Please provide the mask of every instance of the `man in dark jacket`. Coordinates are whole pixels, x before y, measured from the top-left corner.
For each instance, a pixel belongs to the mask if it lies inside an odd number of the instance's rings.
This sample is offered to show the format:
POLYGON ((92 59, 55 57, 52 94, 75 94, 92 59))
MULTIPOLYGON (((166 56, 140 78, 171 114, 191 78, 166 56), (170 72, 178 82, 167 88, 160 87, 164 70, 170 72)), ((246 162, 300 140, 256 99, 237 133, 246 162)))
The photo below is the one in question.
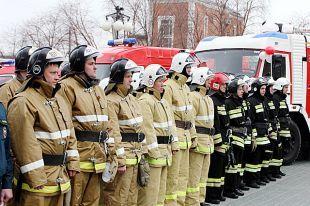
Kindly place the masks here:
POLYGON ((2 103, 0 101, 0 188, 1 192, 0 197, 0 205, 5 204, 13 197, 12 190, 12 178, 13 176, 12 161, 10 153, 10 139, 8 125, 6 117, 6 112, 4 107, 2 103))

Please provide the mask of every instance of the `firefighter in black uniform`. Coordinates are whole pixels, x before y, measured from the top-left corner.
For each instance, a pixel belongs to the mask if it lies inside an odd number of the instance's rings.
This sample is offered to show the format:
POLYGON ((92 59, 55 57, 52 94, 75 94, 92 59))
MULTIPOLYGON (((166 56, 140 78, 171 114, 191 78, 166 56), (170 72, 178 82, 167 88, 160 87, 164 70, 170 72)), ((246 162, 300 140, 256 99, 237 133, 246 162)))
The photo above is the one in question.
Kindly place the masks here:
POLYGON ((261 181, 260 177, 260 173, 262 169, 263 163, 263 159, 268 159, 267 156, 270 155, 267 150, 266 153, 266 148, 270 143, 268 136, 268 130, 269 126, 268 119, 268 115, 266 105, 265 96, 267 83, 263 77, 261 77, 254 81, 252 84, 253 95, 249 98, 251 117, 251 122, 253 130, 256 130, 257 136, 253 139, 252 143, 253 149, 251 154, 248 158, 245 168, 244 179, 247 185, 248 186, 254 188, 258 188, 262 185, 266 185, 266 182, 261 181))
POLYGON ((274 81, 272 77, 269 76, 265 78, 268 84, 266 88, 266 92, 265 97, 266 95, 268 113, 269 125, 269 138, 271 146, 271 149, 273 153, 269 165, 269 170, 268 172, 267 177, 270 181, 274 181, 277 179, 272 175, 275 174, 275 176, 278 170, 279 172, 279 162, 281 162, 280 150, 279 145, 278 131, 280 127, 276 112, 276 111, 273 99, 273 95, 274 91, 273 89, 274 81))
POLYGON ((288 79, 281 77, 275 81, 273 88, 275 91, 273 97, 274 102, 278 119, 280 124, 279 135, 278 137, 279 139, 278 145, 280 150, 279 155, 278 161, 277 163, 278 169, 275 174, 274 172, 274 177, 279 178, 281 178, 281 176, 285 176, 285 174, 279 170, 282 165, 283 159, 283 144, 289 144, 290 142, 291 135, 289 126, 290 126, 291 119, 290 119, 288 106, 286 100, 287 94, 290 83, 288 79))
POLYGON ((229 116, 230 123, 230 127, 232 131, 231 142, 231 146, 233 150, 235 161, 234 165, 232 163, 228 165, 226 170, 224 192, 224 196, 231 198, 235 198, 238 196, 242 196, 245 194, 239 189, 240 183, 240 176, 242 164, 243 155, 244 147, 244 142, 246 138, 247 133, 246 124, 245 126, 246 120, 245 111, 242 104, 243 102, 243 96, 244 92, 243 87, 246 83, 242 80, 244 79, 236 78, 229 83, 228 88, 228 92, 230 93, 230 97, 225 101, 226 109, 229 116))
POLYGON ((250 188, 245 185, 243 178, 244 173, 245 165, 247 161, 247 157, 251 155, 251 153, 252 149, 251 144, 253 133, 250 115, 252 114, 248 111, 250 110, 250 106, 248 101, 249 93, 251 89, 250 84, 251 79, 247 76, 245 75, 241 75, 236 77, 242 79, 245 83, 243 87, 244 92, 243 97, 242 105, 245 113, 245 117, 246 121, 245 122, 246 132, 246 136, 244 140, 244 152, 242 160, 240 172, 240 176, 239 189, 244 191, 248 191, 250 188))
POLYGON ((214 105, 214 126, 215 130, 214 139, 214 153, 211 154, 211 161, 207 183, 207 188, 208 194, 206 198, 205 202, 214 204, 218 204, 226 199, 223 195, 223 191, 225 175, 225 164, 226 154, 228 150, 229 134, 229 118, 226 112, 225 103, 227 92, 227 85, 229 82, 228 76, 224 73, 216 73, 211 81, 210 86, 212 90, 211 98, 212 98, 214 105))

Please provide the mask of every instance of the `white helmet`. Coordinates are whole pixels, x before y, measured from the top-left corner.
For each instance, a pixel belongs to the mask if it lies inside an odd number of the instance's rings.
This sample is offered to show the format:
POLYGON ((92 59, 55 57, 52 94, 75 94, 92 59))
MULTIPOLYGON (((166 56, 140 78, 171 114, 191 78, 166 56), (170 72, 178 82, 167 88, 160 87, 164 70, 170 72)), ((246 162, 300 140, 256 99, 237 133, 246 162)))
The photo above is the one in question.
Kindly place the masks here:
POLYGON ((268 80, 268 86, 273 86, 275 83, 275 79, 274 81, 273 77, 269 77, 267 78, 268 80))
POLYGON ((192 70, 192 73, 190 78, 191 80, 191 84, 204 85, 207 79, 212 78, 214 75, 208 67, 199 67, 199 68, 192 70))
POLYGON ((133 73, 132 77, 132 81, 131 85, 133 88, 133 90, 137 90, 139 87, 142 79, 143 73, 143 71, 141 71, 133 73))
POLYGON ((283 87, 287 85, 290 85, 290 81, 287 79, 283 77, 279 78, 274 82, 274 84, 273 89, 277 90, 282 91, 283 87))
POLYGON ((165 68, 158 64, 152 64, 148 66, 147 66, 144 71, 142 77, 141 84, 148 87, 153 87, 155 82, 157 78, 168 75, 168 73, 165 68))
POLYGON ((179 52, 181 53, 178 53, 173 57, 170 70, 173 71, 180 73, 182 73, 183 69, 188 65, 195 65, 196 63, 194 59, 191 55, 190 53, 183 52, 179 52))

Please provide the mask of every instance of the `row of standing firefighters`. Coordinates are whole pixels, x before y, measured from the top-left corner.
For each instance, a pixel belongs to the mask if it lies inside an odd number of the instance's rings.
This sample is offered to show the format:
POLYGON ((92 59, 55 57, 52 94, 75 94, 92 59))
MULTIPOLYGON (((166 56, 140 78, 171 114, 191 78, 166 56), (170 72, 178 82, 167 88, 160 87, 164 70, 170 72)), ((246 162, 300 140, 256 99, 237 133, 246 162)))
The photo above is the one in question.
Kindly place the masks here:
POLYGON ((280 170, 283 161, 282 150, 282 143, 290 138, 289 124, 290 120, 286 97, 289 83, 284 77, 274 81, 269 77, 258 78, 253 81, 245 76, 238 76, 231 80, 223 73, 212 73, 206 66, 191 70, 195 65, 195 61, 189 53, 179 53, 174 56, 169 74, 161 65, 149 65, 141 74, 140 86, 136 91, 132 91, 132 73, 140 69, 134 62, 128 59, 117 59, 111 66, 110 81, 105 91, 97 85, 95 61, 100 52, 89 46, 81 45, 72 50, 69 56, 70 64, 66 65, 67 74, 60 78, 59 66, 65 60, 57 50, 47 47, 35 49, 29 46, 21 49, 16 56, 16 78, 2 86, 0 90, 0 100, 7 110, 7 120, 3 117, 2 124, 8 129, 5 140, 11 138, 11 144, 14 160, 14 201, 13 205, 98 205, 101 198, 103 205, 123 206, 128 205, 199 205, 218 204, 227 197, 234 198, 244 195, 242 191, 250 188, 257 188, 284 175, 280 170))

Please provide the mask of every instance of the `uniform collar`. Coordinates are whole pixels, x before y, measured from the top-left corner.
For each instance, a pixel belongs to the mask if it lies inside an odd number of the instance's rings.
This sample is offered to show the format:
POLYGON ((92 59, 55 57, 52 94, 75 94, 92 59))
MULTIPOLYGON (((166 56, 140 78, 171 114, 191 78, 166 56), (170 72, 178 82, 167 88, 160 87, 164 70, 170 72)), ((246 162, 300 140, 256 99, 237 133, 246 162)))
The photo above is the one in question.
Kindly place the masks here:
POLYGON ((207 90, 206 87, 199 85, 198 85, 195 90, 195 91, 199 92, 202 96, 205 96, 207 94, 207 90))
POLYGON ((178 84, 182 86, 185 85, 188 78, 182 74, 178 73, 173 73, 171 79, 178 83, 178 84))
POLYGON ((91 87, 99 84, 99 80, 97 79, 93 79, 89 78, 84 72, 82 73, 77 73, 72 77, 75 79, 81 84, 85 87, 88 88, 90 88, 91 87))
POLYGON ((145 93, 147 93, 154 96, 157 100, 161 100, 162 98, 162 94, 158 91, 153 88, 146 88, 145 93))
POLYGON ((21 74, 17 73, 16 74, 16 81, 17 79, 19 83, 20 82, 22 85, 25 80, 22 78, 21 74))
POLYGON ((58 90, 60 89, 60 84, 57 84, 54 89, 54 87, 53 87, 45 81, 43 79, 39 78, 40 79, 34 79, 32 85, 33 88, 41 94, 47 97, 48 98, 53 98, 58 90))
POLYGON ((125 97, 131 92, 131 89, 127 89, 123 84, 117 84, 116 87, 116 93, 122 97, 124 98, 125 97))

